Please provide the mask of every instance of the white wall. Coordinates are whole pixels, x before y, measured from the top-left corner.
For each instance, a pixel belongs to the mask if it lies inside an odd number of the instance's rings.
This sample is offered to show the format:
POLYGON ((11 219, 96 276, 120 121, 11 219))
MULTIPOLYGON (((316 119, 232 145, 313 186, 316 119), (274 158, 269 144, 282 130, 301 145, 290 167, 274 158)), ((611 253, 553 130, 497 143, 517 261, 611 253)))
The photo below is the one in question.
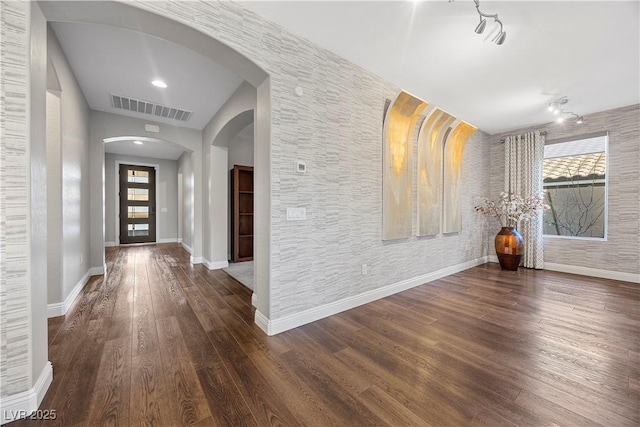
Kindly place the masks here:
MULTIPOLYGON (((63 277, 62 267, 63 263, 63 254, 60 249, 60 243, 62 239, 63 222, 62 169, 62 142, 61 119, 61 95, 59 91, 47 91, 46 96, 46 121, 47 179, 46 183, 47 197, 47 281, 51 297, 50 303, 60 302, 63 277)), ((52 65, 49 71, 54 72, 52 65)))
POLYGON ((92 197, 90 201, 90 262, 93 268, 100 269, 101 267, 106 274, 105 245, 105 224, 106 220, 105 209, 105 167, 104 163, 105 155, 100 116, 95 111, 91 111, 90 122, 90 175, 89 179, 92 197))
MULTIPOLYGON (((48 304, 62 303, 81 282, 90 269, 89 259, 90 255, 89 235, 90 213, 89 156, 89 127, 90 115, 88 105, 53 31, 48 28, 48 52, 49 58, 56 72, 61 89, 61 134, 62 180, 61 185, 62 201, 62 238, 59 250, 63 255, 62 264, 62 287, 49 288, 48 304)), ((59 185, 54 182, 49 185, 59 185)))
POLYGON ((232 169, 234 165, 254 166, 254 126, 253 123, 245 128, 230 141, 228 149, 228 169, 232 169))
MULTIPOLYGON (((203 249, 204 257, 216 268, 224 267, 228 259, 228 190, 229 186, 228 179, 229 159, 232 140, 249 124, 254 122, 257 99, 256 89, 247 82, 243 82, 211 120, 203 130, 203 173, 205 185, 203 189, 204 211, 204 235, 208 237, 203 241, 203 249)), ((246 158, 246 143, 241 150, 237 150, 239 156, 246 158)), ((253 166, 253 154, 251 154, 252 164, 253 166)))
MULTIPOLYGON (((36 2, 31 2, 31 23, 32 27, 30 53, 30 82, 31 86, 30 103, 30 180, 30 232, 31 258, 30 262, 31 276, 30 284, 31 336, 31 381, 32 385, 42 376, 49 376, 47 336, 47 256, 48 234, 47 195, 47 156, 46 111, 47 61, 47 33, 45 17, 36 2)), ((3 312, 3 325, 10 325, 10 320, 6 319, 3 312)), ((7 247, 5 253, 12 257, 16 255, 7 247)), ((44 393, 36 397, 36 403, 40 403, 44 393)), ((7 347, 7 341, 2 338, 3 347, 7 347)), ((3 172, 10 170, 3 164, 3 172)), ((8 295, 3 289, 3 299, 8 295)), ((16 333, 12 323, 12 333, 16 333)), ((3 389, 6 384, 3 377, 3 389)), ((3 353, 2 361, 6 360, 3 353)), ((8 281, 3 277, 3 282, 8 281)))
MULTIPOLYGON (((92 216, 99 218, 104 218, 104 223, 109 220, 106 216, 106 197, 105 190, 107 170, 104 165, 104 139, 113 137, 126 136, 148 137, 170 142, 181 146, 186 150, 190 150, 196 158, 202 159, 202 132, 194 129, 180 127, 122 116, 98 111, 91 111, 91 125, 92 173, 91 186, 94 197, 92 203, 92 216), (159 126, 159 133, 145 131, 145 127, 147 123, 159 126)), ((96 224, 92 224, 92 262, 101 266, 103 262, 105 243, 114 241, 107 238, 102 219, 99 224, 96 219, 96 224)), ((193 222, 189 226, 194 228, 194 236, 192 244, 196 257, 200 257, 202 249, 202 202, 201 197, 195 197, 193 207, 193 222)), ((192 167, 194 184, 202 188, 202 163, 198 162, 192 167)), ((177 237, 177 230, 174 235, 166 237, 170 238, 177 237)))
POLYGON ((105 244, 109 245, 119 241, 116 231, 116 193, 119 185, 116 181, 116 162, 118 161, 122 164, 151 164, 160 166, 156 174, 156 212, 158 223, 156 231, 156 239, 158 243, 176 242, 178 237, 177 227, 178 223, 178 197, 177 160, 170 160, 105 153, 105 244), (166 208, 168 212, 162 212, 162 208, 166 208))
POLYGON ((193 219, 194 215, 195 190, 194 185, 194 179, 193 158, 192 154, 186 152, 177 160, 178 173, 182 175, 182 200, 177 202, 182 204, 182 241, 184 247, 185 245, 192 254, 193 252, 193 237, 195 230, 193 219))
POLYGON ((211 269, 228 267, 228 261, 230 258, 230 241, 231 231, 229 226, 231 213, 229 209, 229 201, 230 193, 228 164, 229 148, 213 145, 210 147, 211 161, 209 162, 211 173, 209 183, 209 199, 211 202, 209 209, 211 223, 210 228, 211 232, 209 242, 211 245, 211 260, 208 266, 211 269), (227 242, 226 248, 220 243, 227 242))
POLYGON ((253 270, 254 278, 253 288, 256 299, 255 304, 258 312, 267 317, 271 317, 271 279, 273 275, 272 236, 272 199, 276 197, 272 192, 271 171, 272 167, 271 144, 271 115, 272 103, 270 94, 272 90, 271 79, 267 78, 257 89, 257 97, 254 126, 255 126, 254 155, 254 262, 253 270))

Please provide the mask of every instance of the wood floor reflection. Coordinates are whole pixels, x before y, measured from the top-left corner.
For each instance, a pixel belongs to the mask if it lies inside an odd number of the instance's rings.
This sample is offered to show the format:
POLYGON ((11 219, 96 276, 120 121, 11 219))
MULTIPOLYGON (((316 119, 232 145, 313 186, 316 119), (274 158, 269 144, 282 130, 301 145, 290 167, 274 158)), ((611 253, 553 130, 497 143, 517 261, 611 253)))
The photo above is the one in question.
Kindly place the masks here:
POLYGON ((223 272, 189 264, 189 255, 176 244, 162 245, 107 249, 109 276, 92 278, 67 316, 49 320, 49 357, 54 367, 54 380, 40 408, 56 410, 56 421, 20 421, 10 425, 81 426, 113 425, 196 426, 230 425, 353 426, 572 425, 635 426, 640 425, 640 285, 543 271, 502 272, 496 264, 483 265, 269 338, 254 323, 250 291, 223 272))

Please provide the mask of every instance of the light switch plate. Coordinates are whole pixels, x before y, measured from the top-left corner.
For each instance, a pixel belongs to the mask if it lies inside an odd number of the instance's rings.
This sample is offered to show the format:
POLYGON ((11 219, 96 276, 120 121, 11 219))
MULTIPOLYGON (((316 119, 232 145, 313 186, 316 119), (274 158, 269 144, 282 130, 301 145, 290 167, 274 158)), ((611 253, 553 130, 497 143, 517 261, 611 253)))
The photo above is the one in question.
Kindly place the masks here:
POLYGON ((306 209, 304 208, 287 208, 286 213, 286 217, 287 221, 295 221, 306 220, 306 209))
POLYGON ((168 208, 164 207, 162 209, 161 207, 161 212, 164 213, 168 212, 168 208))

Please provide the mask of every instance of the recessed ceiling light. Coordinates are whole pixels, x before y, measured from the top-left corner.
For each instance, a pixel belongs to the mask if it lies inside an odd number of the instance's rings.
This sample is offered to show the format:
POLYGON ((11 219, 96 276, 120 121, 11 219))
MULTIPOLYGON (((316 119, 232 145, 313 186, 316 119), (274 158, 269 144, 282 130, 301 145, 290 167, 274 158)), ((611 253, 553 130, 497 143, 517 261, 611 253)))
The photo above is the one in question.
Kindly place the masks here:
POLYGON ((160 88, 167 88, 167 84, 164 81, 160 80, 154 80, 150 83, 153 85, 160 88))
POLYGON ((134 144, 139 145, 143 145, 143 142, 141 141, 134 141, 134 144))

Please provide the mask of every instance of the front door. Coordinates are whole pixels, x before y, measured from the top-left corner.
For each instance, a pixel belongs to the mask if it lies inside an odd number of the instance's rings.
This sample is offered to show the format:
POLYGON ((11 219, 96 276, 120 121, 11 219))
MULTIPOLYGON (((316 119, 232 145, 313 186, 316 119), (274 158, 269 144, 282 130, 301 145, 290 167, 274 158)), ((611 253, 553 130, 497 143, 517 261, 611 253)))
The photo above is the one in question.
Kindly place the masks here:
POLYGON ((121 164, 119 169, 120 219, 120 244, 156 242, 156 237, 155 168, 121 164))

